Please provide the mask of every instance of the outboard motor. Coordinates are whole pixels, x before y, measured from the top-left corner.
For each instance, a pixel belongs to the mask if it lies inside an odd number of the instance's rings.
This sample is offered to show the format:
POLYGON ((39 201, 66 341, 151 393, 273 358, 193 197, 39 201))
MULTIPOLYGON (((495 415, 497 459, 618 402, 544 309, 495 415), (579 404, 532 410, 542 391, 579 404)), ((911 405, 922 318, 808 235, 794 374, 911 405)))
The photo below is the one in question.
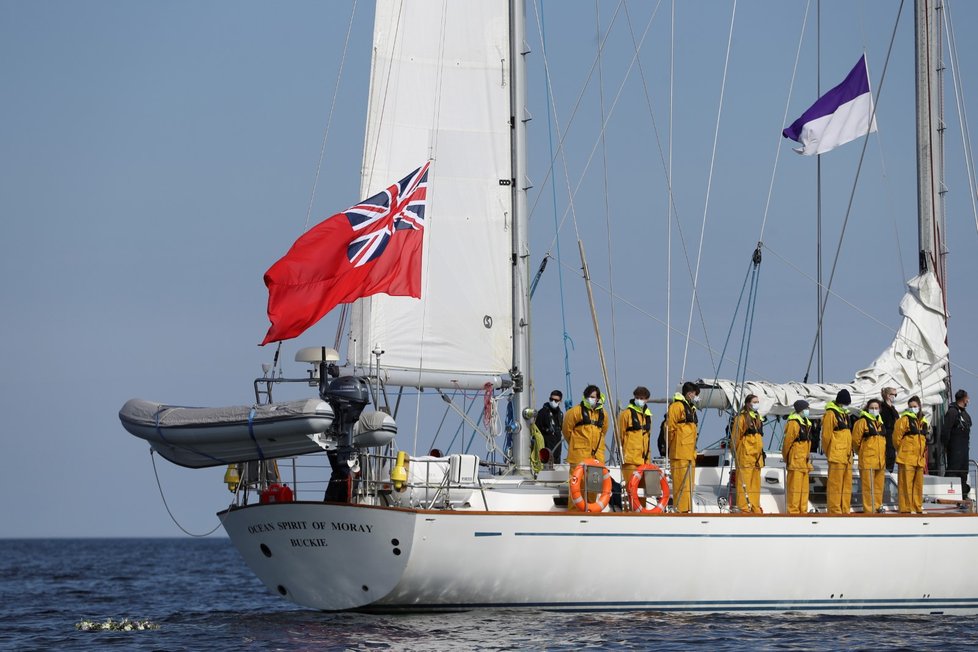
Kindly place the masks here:
POLYGON ((356 376, 341 376, 326 383, 321 381, 320 396, 329 403, 335 414, 333 428, 338 440, 337 449, 327 452, 332 471, 324 499, 329 502, 350 502, 352 495, 352 467, 357 462, 353 446, 353 428, 370 399, 369 386, 365 380, 356 376))

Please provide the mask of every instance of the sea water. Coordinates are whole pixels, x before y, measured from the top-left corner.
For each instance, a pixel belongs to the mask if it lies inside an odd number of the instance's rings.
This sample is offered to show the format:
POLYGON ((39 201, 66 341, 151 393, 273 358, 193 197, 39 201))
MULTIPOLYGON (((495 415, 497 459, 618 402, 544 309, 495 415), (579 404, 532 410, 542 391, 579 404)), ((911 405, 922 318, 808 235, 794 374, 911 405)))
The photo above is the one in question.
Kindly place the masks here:
MULTIPOLYGON (((182 539, 100 539, 0 540, 0 647, 5 650, 121 649, 126 650, 394 650, 541 649, 564 650, 593 649, 718 650, 909 649, 978 649, 978 617, 907 616, 709 615, 686 616, 651 612, 564 613, 535 610, 480 610, 462 613, 405 615, 333 614, 301 609, 270 592, 254 577, 226 538, 182 539), (151 621, 158 629, 142 631, 79 631, 75 625, 83 621, 101 622, 125 619, 151 621)), ((790 580, 790 558, 770 561, 786 567, 785 580, 790 580)), ((585 581, 600 581, 600 561, 585 581)), ((920 560, 924 563, 955 563, 950 560, 920 560)))

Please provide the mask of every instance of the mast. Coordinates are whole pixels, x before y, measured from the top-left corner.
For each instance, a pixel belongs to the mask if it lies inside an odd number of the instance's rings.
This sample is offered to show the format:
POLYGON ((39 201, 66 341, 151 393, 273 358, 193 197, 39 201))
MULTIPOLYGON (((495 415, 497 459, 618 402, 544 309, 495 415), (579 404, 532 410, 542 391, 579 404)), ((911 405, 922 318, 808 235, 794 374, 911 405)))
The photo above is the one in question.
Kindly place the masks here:
MULTIPOLYGON (((918 186, 919 273, 934 272, 940 289, 946 335, 947 313, 946 255, 944 237, 945 231, 943 121, 943 65, 941 55, 941 38, 943 18, 943 0, 915 0, 915 48, 918 186)), ((940 440, 935 437, 935 446, 929 447, 928 460, 932 469, 943 476, 944 470, 944 457, 940 440)), ((945 367, 945 381, 942 404, 948 403, 951 386, 949 354, 945 367)), ((935 409, 932 422, 936 432, 942 427, 943 415, 941 409, 935 409)))
POLYGON ((529 333, 529 262, 527 213, 527 191, 529 187, 526 172, 526 79, 525 56, 528 50, 525 46, 525 0, 510 0, 510 96, 512 137, 511 141, 512 173, 513 240, 512 269, 513 366, 511 372, 513 380, 513 412, 517 425, 513 434, 513 460, 518 469, 529 468, 529 424, 523 413, 531 407, 529 333))
POLYGON ((943 0, 915 0, 916 84, 919 254, 919 272, 931 271, 935 273, 946 305, 946 255, 944 237, 945 233, 943 151, 943 68, 941 46, 941 30, 943 19, 943 0))

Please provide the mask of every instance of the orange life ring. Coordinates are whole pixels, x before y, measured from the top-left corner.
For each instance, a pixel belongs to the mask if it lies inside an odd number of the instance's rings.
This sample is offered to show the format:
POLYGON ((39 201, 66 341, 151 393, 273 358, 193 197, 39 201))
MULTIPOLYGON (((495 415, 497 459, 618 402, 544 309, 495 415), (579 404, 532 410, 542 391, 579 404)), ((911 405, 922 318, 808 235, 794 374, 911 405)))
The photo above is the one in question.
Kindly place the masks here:
POLYGON ((612 482, 609 470, 602 463, 595 459, 588 459, 578 465, 571 475, 569 482, 569 491, 571 499, 578 510, 585 512, 601 512, 608 506, 612 492, 612 482), (584 477, 588 466, 593 467, 599 467, 603 470, 602 487, 600 494, 594 502, 587 503, 584 488, 584 477))
POLYGON ((649 463, 639 466, 633 473, 627 484, 627 492, 630 499, 630 503, 632 511, 647 513, 664 513, 670 497, 670 491, 669 484, 661 468, 654 464, 649 463), (661 495, 656 505, 652 507, 646 507, 646 499, 639 496, 638 491, 639 486, 646 471, 660 471, 660 479, 661 495))

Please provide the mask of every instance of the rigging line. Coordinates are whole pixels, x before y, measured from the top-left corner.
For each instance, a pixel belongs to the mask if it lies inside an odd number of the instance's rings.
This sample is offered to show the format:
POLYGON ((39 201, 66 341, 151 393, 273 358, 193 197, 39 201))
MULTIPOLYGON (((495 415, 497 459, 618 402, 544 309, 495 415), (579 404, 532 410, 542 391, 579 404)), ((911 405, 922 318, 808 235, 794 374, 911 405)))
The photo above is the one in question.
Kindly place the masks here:
POLYGON ((908 278, 908 274, 903 254, 898 219, 899 211, 894 208, 893 203, 893 193, 889 192, 890 186, 890 180, 886 169, 882 130, 877 127, 877 143, 880 160, 881 174, 883 179, 884 191, 884 200, 887 213, 892 216, 892 222, 896 244, 898 269, 901 288, 901 292, 905 284, 904 279, 908 278))
MULTIPOLYGON (((646 317, 661 325, 666 326, 665 321, 621 295, 610 295, 609 289, 591 279, 592 286, 600 290, 609 296, 611 300, 618 301, 634 310, 641 315, 646 317)), ((701 341, 694 337, 690 336, 690 341, 697 346, 705 350, 712 355, 720 352, 711 348, 708 342, 701 341)), ((580 268, 575 268, 570 265, 565 263, 561 263, 571 273, 583 278, 580 268)), ((748 367, 748 371, 760 381, 769 382, 759 371, 748 367)), ((680 336, 686 336, 686 333, 675 327, 669 327, 671 331, 680 336)), ((725 359, 730 362, 736 363, 737 362, 727 356, 725 359)))
POLYGON ((358 0, 354 0, 351 11, 350 18, 345 38, 340 62, 338 70, 326 126, 324 130, 314 181, 310 196, 304 223, 303 232, 308 230, 312 210, 316 194, 329 133, 344 68, 358 0))
MULTIPOLYGON (((383 124, 388 94, 391 84, 391 74, 396 57, 393 56, 398 46, 400 34, 401 18, 403 2, 398 7, 397 14, 393 22, 393 30, 388 25, 388 32, 393 34, 391 41, 391 56, 386 71, 379 115, 377 120, 377 124, 383 124)), ((361 188, 361 194, 367 193, 373 186, 374 163, 377 157, 380 146, 380 140, 378 136, 373 144, 373 151, 369 158, 370 175, 366 184, 360 183, 367 189, 361 188)), ((370 89, 375 88, 375 80, 373 76, 375 69, 371 65, 371 72, 370 89)), ((368 147, 365 142, 364 149, 364 166, 367 167, 368 155, 368 147)), ((373 113, 368 100, 368 115, 373 113)), ((371 93, 370 102, 374 98, 371 93)))
MULTIPOLYGON (((466 424, 462 421, 460 421, 452 438, 445 450, 446 453, 452 450, 452 449, 459 437, 462 433, 466 424)), ((465 414, 468 416, 478 397, 478 394, 473 394, 470 400, 463 392, 463 403, 465 414), (468 405, 465 406, 466 401, 468 401, 468 405)), ((434 448, 434 440, 431 447, 434 448)))
MULTIPOLYGON (((439 130, 437 129, 443 98, 443 90, 445 58, 444 53, 446 40, 448 4, 447 0, 442 4, 441 21, 439 36, 438 59, 441 63, 437 68, 435 83, 435 99, 431 125, 432 141, 428 143, 430 148, 436 147, 439 130)), ((422 302, 418 354, 418 387, 420 388, 425 359, 427 315, 428 302, 422 302)), ((414 433, 412 449, 416 455, 420 430, 421 396, 419 392, 415 406, 414 433)), ((431 277, 430 270, 431 256, 427 256, 423 263, 425 268, 423 276, 425 285, 424 291, 426 295, 431 277)), ((432 195, 428 199, 428 205, 431 210, 430 214, 436 214, 435 205, 436 196, 432 195)), ((435 149, 429 149, 429 160, 437 170, 438 162, 432 159, 435 149)))
MULTIPOLYGON (((825 292, 830 292, 837 268, 845 233, 850 216, 860 173, 869 139, 869 131, 874 123, 879 101, 883 88, 902 11, 905 0, 901 0, 897 13, 881 75, 880 82, 866 134, 863 138, 863 142, 854 180, 850 194, 843 224, 825 292)), ((804 378, 805 382, 807 382, 818 340, 818 335, 822 330, 827 301, 823 301, 820 307, 815 339, 814 339, 804 378)))
POLYGON ((665 388, 669 387, 670 379, 671 347, 671 312, 672 300, 671 289, 672 275, 671 271, 672 259, 672 221, 673 213, 672 209, 674 198, 672 185, 673 141, 673 110, 674 88, 675 34, 675 0, 672 0, 671 7, 670 32, 670 57, 668 113, 668 163, 666 172, 668 193, 667 200, 667 221, 666 302, 665 377, 665 388))
MULTIPOLYGON (((663 151, 661 139, 655 118, 648 83, 640 56, 636 60, 652 128, 667 187, 667 263, 666 267, 667 287, 667 301, 666 372, 665 387, 670 383, 671 315, 672 221, 674 216, 679 231, 687 270, 692 281, 693 274, 683 233, 672 185, 672 146, 674 61, 675 47, 675 1, 671 4, 670 27, 670 78, 668 148, 668 161, 663 151)), ((625 14, 633 49, 637 55, 641 47, 636 38, 627 3, 624 5, 625 14)), ((700 314, 701 322, 705 324, 705 319, 698 301, 698 297, 694 297, 700 314)), ((710 352, 711 366, 717 368, 710 352)), ((661 2, 656 5, 653 17, 659 8, 661 2)))
MULTIPOLYGON (((681 371, 681 376, 685 377, 689 340, 689 335, 691 331, 693 314, 698 292, 698 283, 707 218, 713 177, 715 166, 717 144, 719 137, 719 132, 730 54, 732 48, 733 32, 736 14, 737 0, 733 1, 721 86, 720 96, 718 104, 717 117, 707 186, 695 272, 694 274, 689 316, 687 326, 687 339, 684 349, 683 361, 681 371)), ((708 337, 705 322, 704 325, 704 337, 708 337)))
MULTIPOLYGON (((567 326, 563 274, 563 270, 560 264, 561 254, 559 237, 556 237, 556 253, 561 319, 563 335, 562 341, 564 353, 565 390, 568 401, 572 394, 570 360, 568 345, 569 335, 567 331, 567 326)), ((547 114, 548 139, 550 159, 554 161, 553 128, 551 112, 548 108, 547 114)), ((556 184, 550 183, 553 212, 555 234, 559 231, 556 189, 556 184)), ((545 16, 541 10, 539 18, 542 44, 542 50, 546 52, 545 16)), ((553 100, 549 84, 545 84, 545 89, 548 107, 553 100)))
MULTIPOLYGON (((564 167, 564 174, 569 196, 571 195, 569 173, 564 146, 564 142, 570 132, 570 128, 581 105, 585 92, 589 85, 597 64, 597 57, 592 63, 570 115, 567 125, 562 132, 557 114, 556 102, 552 90, 552 81, 549 64, 549 58, 542 38, 541 13, 535 0, 534 6, 537 22, 538 31, 541 35, 541 45, 547 89, 547 94, 552 105, 548 109, 552 111, 557 133, 561 134, 557 146, 557 154, 550 161, 546 175, 541 185, 541 191, 537 196, 527 214, 527 220, 531 220, 541 196, 542 192, 554 172, 556 156, 560 156, 564 167)), ((613 15, 604 39, 600 42, 599 52, 603 50, 624 0, 620 0, 613 15)), ((571 196, 570 210, 573 210, 573 197, 571 196)), ((574 218, 575 230, 577 226, 575 213, 574 218)), ((554 247, 552 242, 548 252, 554 247)))
MULTIPOLYGON (((744 355, 744 364, 745 370, 749 356, 752 332, 754 318, 756 314, 756 300, 759 292, 760 270, 759 265, 755 267, 755 275, 753 279, 752 298, 748 301, 749 317, 749 321, 746 330, 746 343, 744 355)), ((746 370, 741 379, 742 394, 746 383, 746 370)))
MULTIPOLYGON (((560 227, 558 227, 558 234, 555 234, 555 240, 568 216, 572 214, 577 239, 581 240, 576 219, 576 214, 574 201, 578 192, 586 177, 591 163, 600 143, 600 139, 596 139, 577 182, 576 186, 571 191, 568 167, 566 161, 566 153, 563 147, 563 137, 558 144, 558 149, 564 163, 564 168, 568 191, 568 199, 569 203, 560 222, 560 227)), ((609 110, 607 119, 602 123, 601 133, 603 134, 620 98, 635 62, 638 53, 636 52, 633 57, 618 89, 613 102, 609 110)), ((656 14, 653 13, 643 35, 642 43, 648 34, 656 14)), ((614 19, 613 16, 611 25, 609 25, 605 41, 613 25, 614 19)), ((552 241, 548 250, 552 250, 554 241, 552 241)), ((569 124, 564 135, 565 138, 569 129, 569 124)), ((554 105, 555 117, 556 119, 556 108, 554 105)))
MULTIPOLYGON (((713 381, 714 386, 718 384, 720 370, 722 363, 726 356, 726 353, 733 331, 748 282, 751 276, 751 271, 753 267, 753 261, 748 266, 735 309, 724 343, 723 348, 720 353, 720 360, 715 369, 715 373, 713 381)), ((703 418, 704 428, 707 418, 708 412, 703 418)))
MULTIPOLYGON (((786 124, 799 62, 811 4, 811 0, 807 1, 802 26, 787 95, 784 112, 781 124, 786 124)), ((781 144, 784 138, 782 134, 778 134, 775 160, 763 213, 763 217, 758 240, 763 242, 765 229, 770 207, 777 170, 779 165, 780 153, 783 149, 781 144)))
POLYGON ((734 378, 734 393, 733 391, 734 402, 733 409, 736 410, 740 408, 740 399, 743 389, 742 385, 746 377, 743 367, 746 366, 747 356, 746 358, 745 348, 747 344, 750 324, 754 306, 756 305, 756 289, 757 267, 753 265, 750 276, 750 288, 746 305, 745 312, 744 323, 738 355, 738 362, 734 378))
MULTIPOLYGON (((650 18, 642 37, 635 52, 610 109, 608 117, 602 129, 606 129, 607 123, 614 111, 621 96, 622 92, 633 67, 638 59, 638 54, 651 27, 655 14, 653 14, 650 18)), ((702 306, 694 292, 691 304, 691 309, 690 320, 691 322, 693 309, 695 308, 700 319, 701 324, 704 330, 704 336, 707 346, 706 348, 711 358, 711 366, 715 368, 716 363, 712 356, 713 349, 709 344, 709 338, 702 306)), ((596 141, 587 160, 578 183, 571 196, 571 203, 569 207, 565 212, 564 217, 561 221, 561 225, 565 221, 569 211, 573 209, 573 200, 583 183, 598 146, 598 141, 596 141)), ((680 236, 687 265, 691 280, 694 276, 690 264, 688 253, 682 231, 680 226, 680 236)), ((576 213, 575 215, 574 224, 577 230, 576 213)), ((677 221, 678 224, 678 211, 676 211, 677 221)), ((688 341, 686 346, 688 351, 688 341)), ((685 364, 683 371, 685 374, 685 364)), ((690 335, 687 331, 687 337, 690 335)), ((580 240, 579 234, 577 239, 580 240)))
MULTIPOLYGON (((433 435, 432 440, 428 447, 429 451, 434 449, 450 410, 447 406, 433 435)), ((456 396, 460 390, 457 387, 453 389, 452 397, 456 396)), ((450 443, 446 450, 450 450, 452 444, 450 443)), ((463 391, 463 403, 465 396, 463 391)))
POLYGON ((753 263, 751 262, 748 266, 744 279, 735 310, 729 326, 727 335, 724 342, 723 348, 720 353, 721 365, 717 365, 713 382, 714 386, 718 382, 719 378, 720 368, 722 365, 722 361, 726 356, 726 351, 733 333, 733 329, 736 323, 737 317, 751 274, 753 263))
MULTIPOLYGON (((875 323, 907 345, 916 346, 916 344, 909 339, 901 335, 898 328, 893 327, 867 312, 857 305, 838 293, 826 288, 826 294, 830 295, 843 303, 864 317, 875 323)), ((762 247, 768 251, 786 265, 804 278, 816 284, 817 280, 799 268, 789 260, 772 249, 767 244, 762 247)), ((973 371, 954 363, 950 363, 953 367, 978 378, 978 372, 973 371)))
POLYGON ((172 521, 180 530, 189 536, 197 538, 201 538, 209 536, 222 526, 223 520, 219 519, 218 524, 209 532, 202 534, 193 533, 184 528, 182 524, 178 522, 170 508, 164 494, 158 472, 155 460, 154 450, 150 447, 150 455, 154 473, 162 501, 166 510, 172 521))
POLYGON ((978 231, 978 205, 976 205, 976 192, 975 165, 971 146, 970 132, 963 100, 964 96, 963 83, 957 63, 959 60, 950 12, 950 0, 945 0, 944 4, 945 18, 945 29, 949 43, 949 54, 952 76, 952 83, 955 93, 956 106, 958 115, 969 187, 969 193, 976 225, 978 231))
MULTIPOLYGON (((606 133, 602 128, 600 136, 602 155, 602 162, 605 218, 606 230, 606 241, 608 260, 609 286, 612 294, 614 294, 613 251, 609 194, 606 133)), ((614 386, 608 388, 611 395, 613 410, 617 409, 618 400, 620 395, 618 382, 619 378, 617 351, 617 327, 615 307, 615 303, 611 302, 610 307, 611 325, 612 359, 614 386)), ((600 114, 601 125, 605 123, 605 104, 603 84, 603 60, 600 50, 597 54, 598 62, 598 83, 600 114)), ((596 39, 601 39, 599 0, 594 0, 596 39)))
MULTIPOLYGON (((632 69, 637 62, 640 72, 642 69, 641 62, 638 56, 650 29, 661 2, 656 4, 656 10, 652 14, 640 40, 637 44, 631 61, 613 102, 606 121, 602 127, 602 131, 607 128, 607 123, 613 114, 632 69)), ((585 178, 600 141, 596 140, 582 172, 577 185, 571 195, 571 203, 565 211, 560 224, 562 225, 574 207, 573 201, 585 178)), ((711 366, 716 366, 712 356, 713 349, 709 345, 709 340, 704 313, 698 297, 694 295, 691 307, 695 306, 704 330, 704 336, 711 359, 711 366)), ((685 240, 679 220, 678 211, 673 203, 673 209, 676 215, 677 225, 679 229, 680 237, 690 279, 694 277, 685 240)), ((577 229, 576 212, 574 218, 575 232, 577 229)), ((561 227, 558 226, 558 235, 561 227)), ((627 17, 627 5, 625 5, 627 17)), ((659 150, 661 158, 661 146, 659 150)))

